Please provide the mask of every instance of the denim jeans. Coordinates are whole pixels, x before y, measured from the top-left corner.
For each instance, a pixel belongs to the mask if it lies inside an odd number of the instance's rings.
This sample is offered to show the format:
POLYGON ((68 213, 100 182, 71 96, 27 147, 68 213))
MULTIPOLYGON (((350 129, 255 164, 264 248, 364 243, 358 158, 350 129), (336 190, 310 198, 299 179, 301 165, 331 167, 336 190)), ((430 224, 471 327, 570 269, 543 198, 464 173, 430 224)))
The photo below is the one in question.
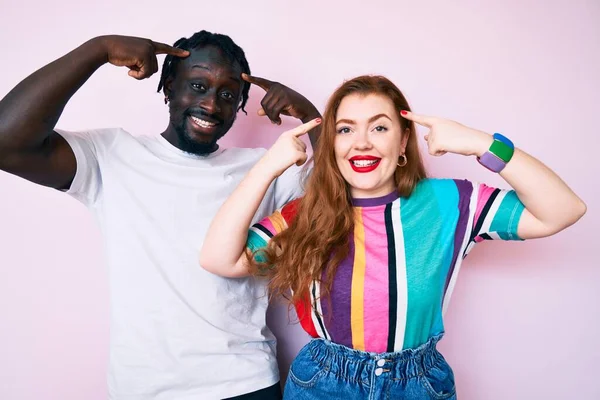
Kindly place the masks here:
POLYGON ((432 338, 420 347, 391 353, 372 353, 355 350, 321 339, 314 339, 302 348, 291 366, 284 390, 284 400, 342 399, 346 400, 361 399, 437 399, 456 399, 456 395, 453 372, 443 357, 435 347, 442 335, 432 338))

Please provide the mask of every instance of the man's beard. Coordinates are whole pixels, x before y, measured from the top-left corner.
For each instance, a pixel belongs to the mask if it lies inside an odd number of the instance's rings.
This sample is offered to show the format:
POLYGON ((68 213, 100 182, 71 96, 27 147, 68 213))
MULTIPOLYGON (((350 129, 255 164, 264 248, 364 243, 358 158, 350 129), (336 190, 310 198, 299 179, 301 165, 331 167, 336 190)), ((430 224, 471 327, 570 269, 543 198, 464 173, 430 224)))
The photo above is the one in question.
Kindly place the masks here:
POLYGON ((175 128, 178 138, 178 142, 180 149, 188 153, 199 155, 207 155, 217 150, 219 148, 216 144, 219 139, 224 136, 225 132, 215 137, 209 142, 199 142, 192 139, 188 133, 185 124, 185 119, 184 122, 175 128))

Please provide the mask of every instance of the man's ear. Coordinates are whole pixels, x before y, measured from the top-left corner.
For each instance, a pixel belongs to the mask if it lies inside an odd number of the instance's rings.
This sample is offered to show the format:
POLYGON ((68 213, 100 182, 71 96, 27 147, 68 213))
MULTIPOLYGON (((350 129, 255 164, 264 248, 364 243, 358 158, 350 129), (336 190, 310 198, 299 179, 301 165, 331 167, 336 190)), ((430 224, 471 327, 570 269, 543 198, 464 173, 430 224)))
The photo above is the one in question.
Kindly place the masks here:
POLYGON ((165 81, 163 88, 163 92, 166 98, 170 99, 171 98, 172 90, 172 86, 174 79, 173 77, 168 77, 165 81))

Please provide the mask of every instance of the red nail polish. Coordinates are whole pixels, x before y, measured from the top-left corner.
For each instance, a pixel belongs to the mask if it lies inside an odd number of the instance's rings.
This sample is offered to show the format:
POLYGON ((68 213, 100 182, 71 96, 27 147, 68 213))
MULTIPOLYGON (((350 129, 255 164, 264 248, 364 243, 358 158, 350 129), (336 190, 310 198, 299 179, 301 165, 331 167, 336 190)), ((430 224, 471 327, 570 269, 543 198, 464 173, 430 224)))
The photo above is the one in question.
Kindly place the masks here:
POLYGON ((318 118, 314 121, 317 123, 321 123, 321 118, 318 118))
POLYGON ((402 115, 407 115, 407 111, 403 110, 401 112, 402 115))

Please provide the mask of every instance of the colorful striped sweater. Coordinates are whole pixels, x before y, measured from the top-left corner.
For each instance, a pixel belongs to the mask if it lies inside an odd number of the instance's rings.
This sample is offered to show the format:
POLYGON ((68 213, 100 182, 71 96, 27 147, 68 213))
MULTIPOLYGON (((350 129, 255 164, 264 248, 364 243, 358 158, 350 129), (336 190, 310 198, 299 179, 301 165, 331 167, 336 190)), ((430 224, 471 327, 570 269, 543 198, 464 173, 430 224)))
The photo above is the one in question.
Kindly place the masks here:
MULTIPOLYGON (((359 350, 381 353, 419 347, 431 337, 444 331, 443 316, 455 284, 461 263, 475 243, 488 239, 518 240, 517 227, 524 208, 514 191, 501 190, 463 180, 427 179, 419 183, 409 198, 400 197, 395 193, 380 198, 352 200, 356 217, 354 231, 350 238, 350 251, 348 256, 339 266, 333 282, 330 297, 320 299, 319 282, 314 282, 311 288, 310 302, 296 304, 296 310, 302 326, 313 337, 319 337, 359 350)), ((265 247, 272 236, 287 228, 295 216, 297 199, 255 225, 249 230, 247 246, 252 252, 265 247)))

